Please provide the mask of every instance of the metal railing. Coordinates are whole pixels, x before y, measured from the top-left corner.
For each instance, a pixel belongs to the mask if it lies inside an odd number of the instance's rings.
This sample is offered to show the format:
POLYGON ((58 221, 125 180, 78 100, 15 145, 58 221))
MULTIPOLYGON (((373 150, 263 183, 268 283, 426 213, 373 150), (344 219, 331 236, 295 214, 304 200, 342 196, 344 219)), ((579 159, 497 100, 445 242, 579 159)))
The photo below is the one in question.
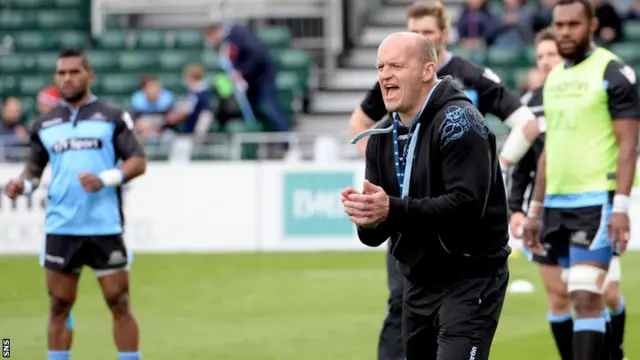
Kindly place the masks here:
MULTIPOLYGON (((92 0, 92 36, 99 36, 104 30, 108 15, 121 14, 165 14, 174 17, 182 15, 208 14, 207 21, 241 21, 253 19, 319 19, 322 24, 322 33, 321 37, 309 36, 303 36, 294 40, 304 49, 322 51, 324 70, 330 73, 336 68, 337 57, 343 49, 342 8, 342 0, 92 0)), ((205 26, 204 22, 192 26, 205 26)))

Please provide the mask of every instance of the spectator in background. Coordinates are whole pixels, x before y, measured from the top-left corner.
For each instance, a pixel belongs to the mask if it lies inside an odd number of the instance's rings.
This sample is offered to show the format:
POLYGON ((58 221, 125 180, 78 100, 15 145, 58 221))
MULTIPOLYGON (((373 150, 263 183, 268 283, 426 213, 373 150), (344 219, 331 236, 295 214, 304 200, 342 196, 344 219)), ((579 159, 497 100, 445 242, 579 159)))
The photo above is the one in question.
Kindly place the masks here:
POLYGON ((535 89, 541 88, 543 86, 545 77, 543 73, 537 68, 531 68, 526 74, 519 85, 519 90, 521 95, 523 96, 527 93, 535 89))
POLYGON ((141 82, 141 89, 133 94, 131 100, 133 118, 137 132, 153 141, 157 140, 162 133, 172 132, 177 130, 175 124, 171 123, 167 121, 167 114, 174 108, 174 96, 170 91, 163 89, 158 79, 153 76, 147 75, 142 77, 141 82))
POLYGON ((535 34, 542 30, 547 28, 551 25, 552 21, 553 8, 557 0, 539 0, 537 8, 533 22, 533 30, 535 34))
POLYGON ((482 49, 485 45, 485 41, 491 43, 498 27, 498 22, 490 12, 487 0, 467 0, 465 7, 457 24, 458 35, 460 39, 459 41, 461 45, 467 48, 478 50, 482 49))
POLYGON ((525 0, 503 0, 503 6, 499 12, 500 25, 497 31, 493 46, 497 46, 517 51, 525 49, 527 45, 532 42, 534 35, 533 28, 535 13, 535 9, 525 4, 525 0))
POLYGON ((0 123, 0 145, 2 148, 3 157, 5 161, 20 161, 19 153, 16 150, 25 145, 28 139, 28 132, 26 128, 23 124, 24 120, 21 103, 17 97, 10 96, 5 98, 2 104, 2 117, 0 123))
POLYGON ((598 20, 598 28, 595 33, 597 42, 601 45, 608 45, 618 41, 623 37, 622 28, 622 20, 613 6, 603 0, 590 0, 595 9, 595 14, 598 20))
POLYGON ((237 24, 214 24, 207 27, 204 32, 208 42, 215 47, 220 47, 221 65, 231 76, 236 85, 246 84, 246 95, 253 109, 254 113, 263 115, 269 122, 269 126, 276 131, 286 131, 290 129, 290 120, 286 117, 278 101, 276 83, 277 69, 274 61, 267 48, 251 30, 245 26, 237 24))
POLYGON ((43 89, 38 93, 37 102, 37 109, 39 114, 47 113, 57 106, 60 102, 61 98, 60 97, 59 90, 54 86, 50 86, 43 89))
POLYGON ((185 67, 184 74, 185 83, 188 89, 188 93, 186 101, 178 106, 175 111, 171 112, 168 117, 170 122, 178 124, 183 123, 183 131, 187 133, 207 133, 213 120, 211 102, 211 86, 205 82, 205 70, 200 64, 191 64, 185 67))

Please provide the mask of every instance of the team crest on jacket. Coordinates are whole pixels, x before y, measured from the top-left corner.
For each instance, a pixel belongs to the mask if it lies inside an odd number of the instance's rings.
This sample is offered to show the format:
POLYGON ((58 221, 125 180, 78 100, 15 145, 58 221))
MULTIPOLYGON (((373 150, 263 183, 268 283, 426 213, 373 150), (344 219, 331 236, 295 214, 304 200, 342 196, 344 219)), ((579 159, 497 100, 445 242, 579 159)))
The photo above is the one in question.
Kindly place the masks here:
POLYGON ((487 138, 489 130, 487 125, 483 118, 475 108, 471 106, 460 107, 455 105, 450 105, 445 111, 445 118, 440 128, 440 148, 444 147, 453 142, 459 139, 470 129, 472 129, 483 138, 487 138))

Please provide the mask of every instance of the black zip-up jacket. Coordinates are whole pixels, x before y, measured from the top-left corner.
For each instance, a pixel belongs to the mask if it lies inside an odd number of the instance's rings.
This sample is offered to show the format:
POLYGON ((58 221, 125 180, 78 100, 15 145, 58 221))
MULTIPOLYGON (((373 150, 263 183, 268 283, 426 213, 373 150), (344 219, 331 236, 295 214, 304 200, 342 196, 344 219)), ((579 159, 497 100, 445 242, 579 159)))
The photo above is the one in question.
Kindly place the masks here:
MULTIPOLYGON (((506 261, 510 252, 508 244, 508 222, 505 190, 496 152, 496 140, 485 119, 448 75, 436 85, 421 115, 417 141, 408 197, 401 198, 394 162, 393 138, 391 132, 370 136, 366 153, 366 179, 383 188, 390 198, 390 207, 387 219, 372 230, 358 227, 358 235, 362 243, 369 246, 379 246, 390 237, 391 242, 390 251, 397 261, 397 268, 413 283, 440 283, 463 277, 476 277, 493 276, 502 269, 506 270, 506 261)), ((389 119, 378 126, 388 128, 393 121, 389 119)))

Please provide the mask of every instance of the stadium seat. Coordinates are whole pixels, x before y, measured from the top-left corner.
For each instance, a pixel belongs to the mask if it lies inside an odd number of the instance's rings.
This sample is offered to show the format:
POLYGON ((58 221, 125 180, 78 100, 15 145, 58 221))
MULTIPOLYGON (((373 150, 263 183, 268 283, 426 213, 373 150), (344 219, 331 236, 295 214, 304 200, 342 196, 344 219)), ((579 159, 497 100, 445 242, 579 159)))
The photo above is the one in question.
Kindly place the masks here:
POLYGON ((629 63, 635 64, 640 62, 640 51, 638 51, 638 44, 634 42, 626 42, 624 43, 619 43, 611 45, 611 51, 612 51, 625 61, 629 63))
POLYGON ((485 60, 485 56, 483 52, 474 51, 464 47, 452 46, 449 51, 453 54, 469 60, 477 64, 483 64, 485 60))
POLYGON ((190 63, 202 63, 202 53, 198 51, 177 51, 169 50, 161 52, 158 56, 160 68, 164 71, 176 71, 180 73, 183 71, 184 66, 190 63))
POLYGON ((274 26, 270 27, 265 27, 257 30, 257 35, 266 46, 271 49, 285 49, 291 47, 291 34, 290 30, 286 27, 280 26, 274 26))
POLYGON ((116 96, 109 95, 105 95, 103 96, 99 96, 101 100, 110 103, 117 105, 128 111, 131 109, 131 96, 123 95, 119 96, 115 95, 116 96))
POLYGON ((19 85, 19 89, 20 95, 27 96, 34 96, 41 90, 45 87, 51 84, 51 76, 39 76, 33 75, 31 76, 25 76, 20 79, 19 85))
POLYGON ((106 31, 98 36, 94 41, 94 43, 98 49, 111 50, 115 49, 118 50, 128 48, 131 40, 130 34, 126 32, 118 30, 109 30, 111 31, 106 31))
POLYGON ((523 52, 513 51, 513 50, 495 47, 491 47, 487 50, 486 59, 487 65, 492 67, 499 66, 504 66, 508 67, 513 66, 519 66, 526 65, 526 61, 522 53, 523 52))
POLYGON ((129 74, 114 73, 116 74, 104 74, 97 77, 96 91, 100 94, 109 95, 130 95, 139 89, 140 84, 140 80, 138 76, 133 76, 129 74))
POLYGON ((175 93, 182 93, 186 92, 186 89, 183 78, 180 73, 172 72, 167 73, 160 73, 156 74, 160 82, 164 88, 171 91, 175 93))
POLYGON ((179 30, 171 33, 171 37, 173 40, 173 47, 180 49, 202 49, 204 46, 204 36, 200 30, 194 30, 187 29, 183 30, 179 30))
POLYGON ((39 53, 35 56, 37 69, 40 74, 52 77, 55 71, 57 59, 58 57, 58 53, 48 52, 50 53, 39 53))
POLYGON ((86 48, 87 42, 87 38, 82 32, 74 31, 62 31, 58 32, 44 31, 21 31, 12 35, 13 45, 16 51, 57 51, 68 48, 81 49, 86 48))
POLYGON ((492 67, 491 70, 492 70, 499 76, 501 80, 508 88, 513 89, 515 88, 515 77, 514 70, 513 68, 505 67, 492 67))
POLYGON ((11 8, 22 9, 35 9, 58 8, 75 8, 86 5, 85 0, 5 0, 11 8))
POLYGON ((535 65, 537 61, 537 58, 535 46, 528 46, 525 51, 525 59, 528 65, 532 66, 536 66, 535 65))
POLYGON ((36 99, 33 97, 21 97, 20 100, 22 106, 23 114, 25 115, 26 121, 30 121, 37 112, 36 103, 36 99))
POLYGON ((14 54, 9 54, 0 56, 0 74, 21 74, 25 73, 32 72, 36 62, 33 56, 16 53, 14 54))
POLYGON ((115 72, 119 70, 119 58, 111 52, 103 51, 92 51, 88 53, 88 60, 91 66, 95 71, 99 73, 110 72, 115 72))
POLYGON ((153 72, 157 69, 158 65, 158 60, 154 53, 135 51, 127 51, 119 53, 119 63, 121 71, 130 72, 153 72))
POLYGON ((161 49, 166 47, 166 39, 164 31, 152 30, 142 30, 135 33, 136 44, 136 48, 141 49, 161 49))
POLYGON ((627 41, 636 41, 634 42, 640 41, 640 21, 637 21, 629 20, 624 23, 624 36, 627 41))
POLYGON ((219 55, 216 51, 209 49, 208 49, 203 52, 202 60, 203 64, 208 71, 216 71, 220 70, 220 62, 219 55))
POLYGON ((287 49, 274 54, 277 66, 282 71, 291 71, 296 72, 299 83, 298 86, 299 90, 306 94, 309 92, 308 80, 312 65, 312 60, 310 54, 306 51, 294 49, 287 49))
POLYGON ((37 23, 37 20, 34 12, 29 12, 10 10, 2 10, 0 13, 0 25, 3 31, 14 30, 26 30, 35 27, 37 23))
POLYGON ((47 11, 33 12, 37 14, 36 26, 41 29, 70 30, 74 30, 80 28, 85 28, 88 23, 88 19, 78 10, 51 10, 47 11))
POLYGON ((19 79, 14 76, 4 76, 0 75, 0 93, 4 96, 10 95, 14 95, 18 94, 19 79))
POLYGON ((300 80, 297 74, 293 72, 282 72, 278 73, 276 85, 278 90, 278 100, 280 104, 288 115, 291 115, 294 111, 295 100, 298 95, 301 95, 300 80))

